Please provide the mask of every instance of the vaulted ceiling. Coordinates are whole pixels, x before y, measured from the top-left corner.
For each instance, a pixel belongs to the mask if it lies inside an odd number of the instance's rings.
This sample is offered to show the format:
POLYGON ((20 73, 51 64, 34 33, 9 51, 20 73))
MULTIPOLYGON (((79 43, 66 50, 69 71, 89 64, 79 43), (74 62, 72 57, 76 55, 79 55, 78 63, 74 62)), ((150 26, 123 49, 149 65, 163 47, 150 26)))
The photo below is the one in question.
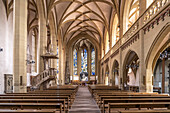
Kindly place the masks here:
MULTIPOLYGON (((47 21, 48 19, 51 14, 54 21, 56 34, 61 31, 61 37, 63 41, 67 43, 70 40, 74 37, 79 34, 87 34, 94 38, 98 43, 101 43, 106 32, 110 33, 112 29, 112 22, 115 14, 117 13, 118 17, 119 16, 121 0, 42 0, 43 7, 44 9, 44 14, 47 21)), ((28 31, 29 33, 30 29, 38 27, 38 15, 37 0, 28 0, 28 31)), ((13 0, 2 0, 6 9, 7 13, 7 18, 9 15, 11 11, 12 13, 13 7, 12 9, 13 4, 13 0)))
POLYGON ((111 32, 110 31, 111 26, 111 21, 114 16, 113 15, 118 12, 119 0, 44 0, 43 2, 45 13, 46 18, 48 19, 51 12, 55 21, 56 33, 61 32, 63 40, 63 41, 67 42, 77 35, 83 33, 83 34, 87 34, 94 38, 100 43, 105 34, 104 35, 105 31, 111 32))

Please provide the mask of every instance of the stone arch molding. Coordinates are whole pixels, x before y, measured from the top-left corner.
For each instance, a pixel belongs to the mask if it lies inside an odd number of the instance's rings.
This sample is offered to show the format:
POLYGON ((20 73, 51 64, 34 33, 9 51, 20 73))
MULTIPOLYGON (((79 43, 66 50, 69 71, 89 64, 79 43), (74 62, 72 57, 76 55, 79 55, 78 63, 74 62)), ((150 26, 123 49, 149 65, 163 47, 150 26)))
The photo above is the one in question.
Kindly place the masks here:
POLYGON ((146 68, 146 91, 149 92, 153 92, 153 85, 152 83, 153 71, 156 64, 156 62, 159 58, 159 53, 163 51, 168 47, 170 46, 170 23, 167 23, 160 31, 153 42, 148 52, 145 60, 146 68))

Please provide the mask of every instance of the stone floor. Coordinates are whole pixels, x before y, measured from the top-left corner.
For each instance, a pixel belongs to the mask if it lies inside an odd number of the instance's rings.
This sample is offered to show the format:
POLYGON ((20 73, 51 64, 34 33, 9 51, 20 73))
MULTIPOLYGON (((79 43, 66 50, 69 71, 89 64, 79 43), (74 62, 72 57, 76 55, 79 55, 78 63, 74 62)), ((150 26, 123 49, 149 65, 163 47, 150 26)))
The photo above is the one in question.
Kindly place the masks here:
POLYGON ((76 94, 76 97, 74 103, 72 105, 71 110, 70 108, 69 113, 101 113, 96 103, 92 97, 90 91, 89 93, 88 87, 84 86, 80 86, 76 94))

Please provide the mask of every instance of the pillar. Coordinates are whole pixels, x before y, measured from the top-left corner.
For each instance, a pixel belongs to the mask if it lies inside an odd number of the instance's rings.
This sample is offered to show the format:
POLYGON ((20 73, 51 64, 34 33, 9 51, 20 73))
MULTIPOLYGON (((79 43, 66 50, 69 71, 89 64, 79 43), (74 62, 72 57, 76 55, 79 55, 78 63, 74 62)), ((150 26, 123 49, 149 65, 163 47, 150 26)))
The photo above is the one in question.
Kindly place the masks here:
MULTIPOLYGON (((141 92, 145 92, 146 90, 145 83, 146 75, 145 77, 146 73, 145 74, 146 70, 145 68, 144 53, 144 31, 141 29, 139 32, 140 49, 140 53, 139 60, 140 61, 139 68, 139 74, 140 72, 139 76, 140 74, 139 81, 139 91, 141 92)), ((140 4, 139 8, 140 6, 139 11, 139 16, 141 16, 146 9, 146 1, 144 0, 139 0, 139 6, 140 4)), ((142 17, 139 21, 139 27, 143 25, 143 19, 142 17)))
POLYGON ((59 46, 59 83, 60 85, 64 85, 65 83, 65 77, 64 79, 65 75, 65 69, 66 59, 65 52, 65 48, 63 44, 63 41, 59 30, 58 36, 59 46))
POLYGON ((41 59, 41 55, 44 55, 46 53, 46 49, 45 49, 47 45, 47 33, 46 20, 44 15, 42 1, 38 0, 37 3, 38 10, 39 12, 39 16, 38 23, 39 27, 38 42, 38 53, 39 57, 37 59, 39 65, 38 66, 38 71, 36 72, 41 73, 43 70, 44 72, 44 62, 42 57, 41 59))
POLYGON ((27 11, 27 1, 21 0, 15 0, 14 3, 14 58, 13 56, 14 60, 13 68, 14 74, 14 93, 25 93, 27 88, 26 89, 27 81, 27 69, 26 62, 27 56, 26 58, 27 52, 27 11))
POLYGON ((87 65, 88 77, 88 81, 90 81, 91 71, 91 47, 88 47, 87 54, 87 63, 88 67, 87 65))
POLYGON ((162 93, 165 93, 165 58, 163 58, 162 63, 162 93))
MULTIPOLYGON (((57 44, 55 30, 53 23, 51 21, 49 22, 50 26, 50 32, 51 46, 51 51, 55 56, 57 53, 57 44)), ((57 69, 57 59, 50 59, 51 61, 50 60, 51 64, 50 67, 53 68, 57 69)), ((56 79, 54 80, 52 80, 52 85, 53 85, 57 83, 57 72, 56 74, 56 79)))
POLYGON ((79 76, 79 80, 80 80, 80 76, 81 68, 81 50, 83 49, 79 48, 78 47, 77 54, 77 75, 79 76))
POLYGON ((69 58, 70 62, 69 61, 70 65, 70 80, 72 75, 72 81, 74 81, 74 65, 73 67, 74 60, 73 62, 74 58, 73 56, 74 48, 73 46, 72 48, 68 48, 69 52, 68 50, 69 54, 69 58))
MULTIPOLYGON (((119 88, 122 89, 124 88, 124 82, 123 77, 124 79, 123 73, 124 75, 123 71, 124 72, 123 66, 122 55, 122 50, 123 49, 119 48, 119 56, 120 60, 119 65, 119 88)), ((120 40, 120 44, 121 46, 121 42, 120 40)))
POLYGON ((95 51, 95 81, 97 81, 97 83, 100 83, 99 79, 100 81, 100 67, 101 69, 100 64, 98 60, 98 56, 100 59, 100 56, 98 54, 96 48, 95 51), (97 79, 96 80, 96 78, 97 78, 97 79))

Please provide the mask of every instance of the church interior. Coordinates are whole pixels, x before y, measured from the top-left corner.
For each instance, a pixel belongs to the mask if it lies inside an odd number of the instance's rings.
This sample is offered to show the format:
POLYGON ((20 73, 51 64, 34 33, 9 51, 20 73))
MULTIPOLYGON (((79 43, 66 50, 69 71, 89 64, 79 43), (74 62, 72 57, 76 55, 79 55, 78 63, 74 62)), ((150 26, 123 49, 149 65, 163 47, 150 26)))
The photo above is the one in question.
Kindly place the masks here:
POLYGON ((0 0, 0 66, 0 113, 170 113, 170 22, 170 0, 0 0))

